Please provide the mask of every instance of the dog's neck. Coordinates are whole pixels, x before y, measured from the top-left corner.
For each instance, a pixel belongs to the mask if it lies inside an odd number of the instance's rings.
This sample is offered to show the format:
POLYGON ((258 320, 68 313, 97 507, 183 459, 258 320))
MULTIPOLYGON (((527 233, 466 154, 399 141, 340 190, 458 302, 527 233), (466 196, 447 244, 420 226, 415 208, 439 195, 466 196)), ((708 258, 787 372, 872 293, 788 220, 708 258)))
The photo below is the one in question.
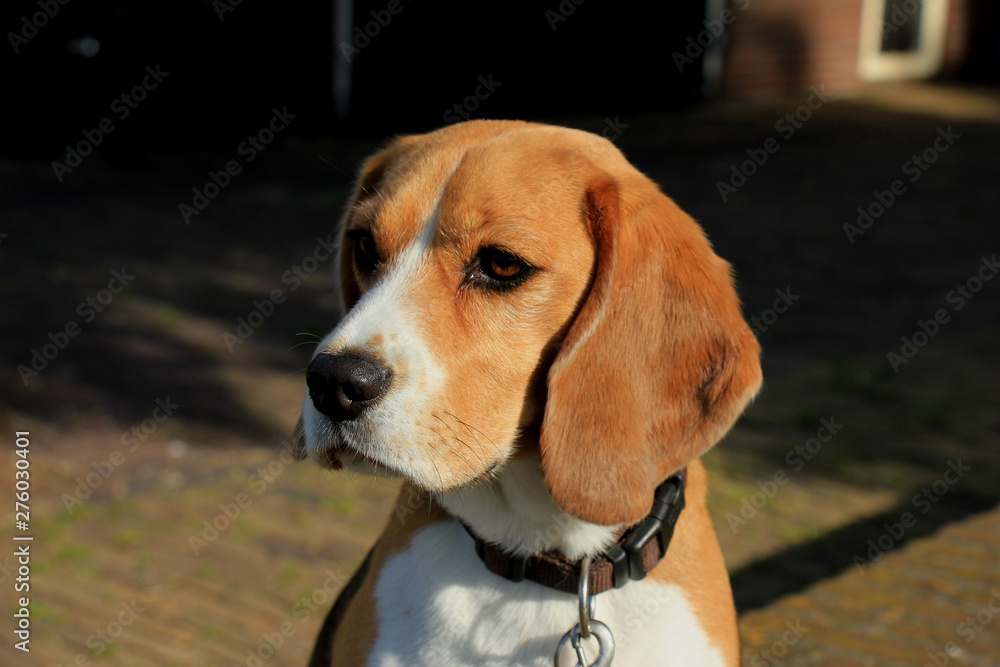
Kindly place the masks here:
POLYGON ((554 502, 546 486, 537 454, 527 454, 510 460, 496 470, 490 479, 436 495, 440 503, 449 513, 460 519, 485 541, 496 544, 511 553, 524 556, 556 549, 572 560, 599 553, 617 538, 619 526, 602 526, 586 522, 567 513, 554 502))

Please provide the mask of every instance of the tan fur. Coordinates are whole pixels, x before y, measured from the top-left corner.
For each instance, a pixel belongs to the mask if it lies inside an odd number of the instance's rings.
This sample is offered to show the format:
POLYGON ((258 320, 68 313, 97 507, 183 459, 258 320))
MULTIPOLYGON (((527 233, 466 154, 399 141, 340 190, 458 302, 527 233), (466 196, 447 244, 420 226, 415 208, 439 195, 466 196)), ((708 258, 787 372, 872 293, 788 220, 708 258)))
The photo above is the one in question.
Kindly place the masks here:
POLYGON ((740 643, 733 597, 723 558, 705 502, 707 491, 707 474, 700 460, 689 465, 687 474, 686 508, 682 511, 665 559, 647 576, 652 580, 679 586, 687 597, 707 634, 721 650, 727 664, 738 665, 740 660, 740 643))

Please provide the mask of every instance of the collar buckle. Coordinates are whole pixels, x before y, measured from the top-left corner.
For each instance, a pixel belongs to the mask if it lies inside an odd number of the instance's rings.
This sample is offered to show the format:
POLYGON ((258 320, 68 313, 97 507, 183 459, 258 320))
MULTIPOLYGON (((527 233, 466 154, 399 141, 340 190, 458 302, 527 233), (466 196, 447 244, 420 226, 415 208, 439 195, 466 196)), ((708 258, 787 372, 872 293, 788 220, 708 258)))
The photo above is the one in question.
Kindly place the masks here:
POLYGON ((657 561, 665 555, 673 534, 675 525, 685 504, 683 491, 684 487, 684 469, 662 482, 655 493, 653 506, 649 514, 631 528, 624 540, 612 545, 605 550, 605 555, 612 564, 613 572, 613 586, 620 589, 630 580, 638 581, 646 576, 643 560, 643 554, 648 544, 655 538, 659 547, 657 561))

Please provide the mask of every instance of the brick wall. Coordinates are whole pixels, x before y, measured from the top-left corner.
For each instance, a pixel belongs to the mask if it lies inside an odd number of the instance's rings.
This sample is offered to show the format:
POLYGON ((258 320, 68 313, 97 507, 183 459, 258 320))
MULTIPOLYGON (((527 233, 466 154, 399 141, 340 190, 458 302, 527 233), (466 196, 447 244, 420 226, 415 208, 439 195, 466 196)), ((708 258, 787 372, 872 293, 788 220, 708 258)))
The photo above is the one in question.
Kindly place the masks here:
POLYGON ((852 88, 858 84, 856 72, 862 0, 751 0, 744 10, 738 9, 746 0, 731 5, 736 17, 730 28, 721 88, 725 97, 742 99, 765 97, 794 91, 825 83, 830 90, 839 91, 852 88))
POLYGON ((950 0, 948 11, 948 24, 944 49, 942 71, 947 74, 957 73, 965 63, 968 46, 969 24, 970 18, 970 8, 967 0, 950 0))

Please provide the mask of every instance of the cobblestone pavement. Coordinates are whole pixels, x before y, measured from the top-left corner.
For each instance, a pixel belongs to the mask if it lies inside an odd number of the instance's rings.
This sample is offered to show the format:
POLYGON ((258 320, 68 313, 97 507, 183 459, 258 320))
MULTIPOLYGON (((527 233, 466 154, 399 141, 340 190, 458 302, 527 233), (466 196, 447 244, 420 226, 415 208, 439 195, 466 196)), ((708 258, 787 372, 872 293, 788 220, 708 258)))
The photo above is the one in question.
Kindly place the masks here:
MULTIPOLYGON (((838 576, 781 599, 767 607, 744 614, 741 618, 744 664, 753 667, 768 665, 844 667, 849 665, 869 667, 946 666, 996 667, 1000 660, 1000 507, 943 527, 937 533, 882 554, 878 540, 862 545, 854 565, 838 576)), ((885 531, 881 546, 889 546, 900 528, 891 524, 885 531)))

